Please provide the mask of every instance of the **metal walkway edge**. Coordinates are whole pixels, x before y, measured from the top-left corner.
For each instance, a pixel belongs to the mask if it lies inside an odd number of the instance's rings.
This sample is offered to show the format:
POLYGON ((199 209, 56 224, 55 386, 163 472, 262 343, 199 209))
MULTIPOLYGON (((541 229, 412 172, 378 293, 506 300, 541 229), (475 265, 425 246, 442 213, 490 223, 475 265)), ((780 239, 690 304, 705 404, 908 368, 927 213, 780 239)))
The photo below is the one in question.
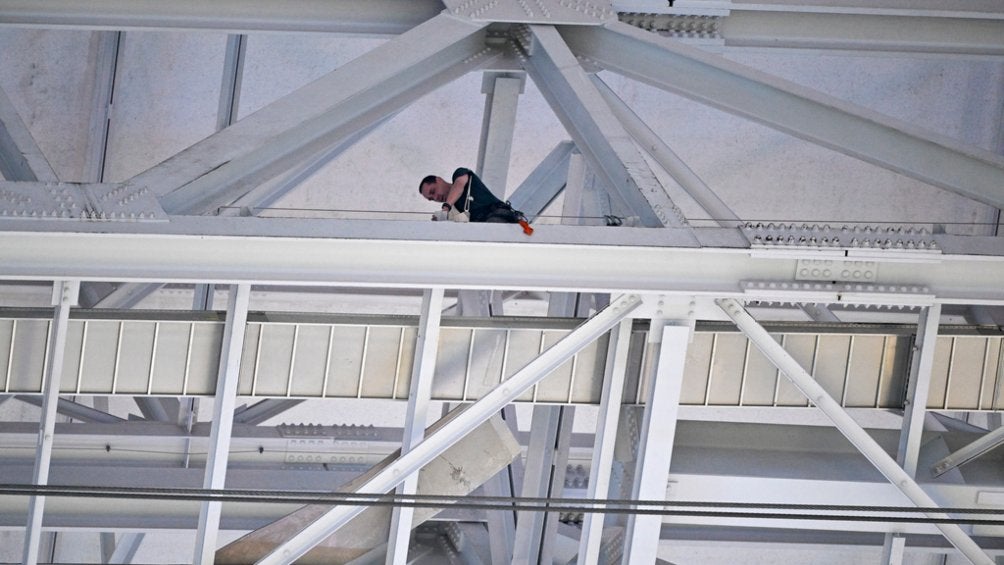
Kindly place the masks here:
MULTIPOLYGON (((253 398, 407 398, 418 317, 386 316, 303 315, 264 313, 249 316, 238 395, 253 398)), ((62 394, 114 395, 213 396, 223 329, 222 314, 210 313, 79 310, 71 320, 61 384, 62 394)), ((773 336, 845 407, 902 408, 912 339, 911 326, 818 326, 772 325, 773 336)), ((579 321, 572 319, 535 318, 443 319, 433 399, 465 402, 478 398, 570 331, 579 321)), ((729 406, 806 406, 806 401, 746 339, 727 324, 700 324, 688 352, 681 402, 686 405, 729 406)), ((944 328, 938 341, 928 409, 997 410, 1004 408, 1004 359, 1001 333, 944 328)), ((48 335, 49 310, 0 310, 0 393, 41 394, 48 335)), ((555 371, 517 402, 599 404, 607 340, 601 339, 555 371)), ((645 327, 639 323, 633 334, 625 395, 626 402, 641 403, 647 383, 638 376, 644 364, 645 327)))

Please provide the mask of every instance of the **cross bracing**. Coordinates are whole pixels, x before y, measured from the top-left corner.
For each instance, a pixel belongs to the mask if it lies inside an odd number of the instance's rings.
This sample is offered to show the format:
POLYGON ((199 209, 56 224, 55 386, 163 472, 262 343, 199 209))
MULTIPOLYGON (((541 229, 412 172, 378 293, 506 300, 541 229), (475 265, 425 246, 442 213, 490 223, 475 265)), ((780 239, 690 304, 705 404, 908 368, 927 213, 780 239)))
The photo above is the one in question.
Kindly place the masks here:
MULTIPOLYGON (((400 425, 411 441, 421 438, 430 401, 471 403, 459 420, 474 425, 514 401, 657 406, 597 419, 595 455, 577 452, 570 429, 515 434, 531 450, 483 488, 575 496, 577 487, 541 481, 540 452, 553 445, 556 461, 608 461, 616 438, 638 445, 613 476, 600 473, 589 495, 663 496, 708 499, 714 492, 811 502, 834 481, 854 493, 864 458, 831 460, 827 481, 776 470, 750 482, 690 467, 721 455, 687 452, 686 418, 724 403, 757 418, 789 419, 780 434, 813 441, 796 422, 826 398, 800 395, 783 375, 811 374, 829 400, 825 413, 894 484, 868 477, 894 500, 1000 505, 1000 485, 985 454, 932 481, 924 473, 936 462, 996 436, 955 419, 970 435, 928 440, 932 414, 959 412, 990 428, 999 425, 1001 244, 996 236, 1001 183, 998 7, 970 4, 799 7, 791 4, 659 7, 655 3, 295 2, 279 13, 259 2, 127 3, 108 0, 81 9, 73 3, 0 2, 0 37, 10 69, 1 74, 2 267, 4 306, 39 305, 39 284, 56 290, 56 313, 10 315, 5 392, 31 395, 44 407, 37 463, 22 480, 42 484, 64 476, 56 413, 132 430, 122 395, 132 396, 143 417, 177 430, 187 484, 220 485, 244 463, 232 457, 231 420, 260 421, 350 396, 355 404, 409 407, 400 425), (513 198, 530 204, 539 229, 531 239, 505 227, 396 221, 418 208, 413 181, 428 171, 476 163, 500 194, 526 176, 513 198), (430 321, 416 294, 447 296, 446 308, 483 315, 519 310, 578 316, 559 330, 532 330, 537 321, 491 319, 450 336, 452 322, 430 321), (774 332, 786 352, 769 361, 755 351, 770 346, 752 325, 739 334, 705 325, 744 315, 721 300, 738 300, 760 320, 813 320, 816 333, 774 332), (76 308, 86 306, 187 303, 211 310, 213 290, 229 288, 227 313, 195 320, 137 312, 115 319, 76 308), (844 410, 903 409, 901 441, 868 443, 844 410), (406 392, 416 335, 441 331, 429 396, 406 392), (391 329, 371 316, 348 326, 310 316, 310 309, 426 315, 391 329), (84 74, 63 73, 58 51, 93 54, 84 74), (300 313, 283 322, 255 321, 270 301, 300 313), (624 319, 646 329, 620 341, 605 336, 624 319), (861 331, 860 320, 912 329, 885 334, 861 331), (93 96, 51 84, 79 79, 93 96), (628 381, 620 401, 602 383, 628 381), (92 408, 65 393, 98 393, 92 408), (56 367, 78 363, 55 387, 56 367), (190 447, 208 437, 206 462, 190 447), (67 92, 92 105, 59 103, 67 92), (325 219, 264 218, 279 215, 315 215, 325 219), (200 414, 193 398, 214 399, 200 414), (213 425, 194 434, 210 411, 213 425), (562 200, 560 224, 548 225, 562 200), (373 219, 349 220, 356 209, 373 219)), ((645 560, 681 555, 680 537, 707 540, 789 540, 725 520, 664 524, 638 516, 607 531, 520 515, 514 521, 490 516, 474 530, 421 525, 410 544, 406 526, 365 555, 394 562, 448 550, 481 560, 645 560), (512 540, 535 540, 514 554, 512 540)), ((827 524, 771 522, 770 529, 885 534, 885 563, 922 558, 922 545, 981 563, 1000 549, 996 529, 942 527, 940 543, 928 544, 936 530, 851 522, 827 524)), ((105 559, 123 560, 155 542, 150 534, 108 538, 113 519, 67 520, 62 501, 31 497, 22 559, 34 563, 63 528, 101 530, 105 559)), ((424 463, 464 449, 464 432, 446 419, 399 457, 386 460, 350 487, 385 493, 424 463)), ((264 525, 236 519, 212 501, 173 524, 197 533, 180 560, 211 561, 220 534, 264 525)), ((354 519, 337 505, 321 514, 306 534, 284 529, 264 562, 288 562, 354 519)), ((726 444, 751 431, 748 423, 717 428, 726 444)), ((295 472, 272 468, 254 479, 269 484, 295 472)), ((766 447, 751 444, 738 463, 769 456, 766 447)), ((568 417, 535 410, 533 421, 568 417)))

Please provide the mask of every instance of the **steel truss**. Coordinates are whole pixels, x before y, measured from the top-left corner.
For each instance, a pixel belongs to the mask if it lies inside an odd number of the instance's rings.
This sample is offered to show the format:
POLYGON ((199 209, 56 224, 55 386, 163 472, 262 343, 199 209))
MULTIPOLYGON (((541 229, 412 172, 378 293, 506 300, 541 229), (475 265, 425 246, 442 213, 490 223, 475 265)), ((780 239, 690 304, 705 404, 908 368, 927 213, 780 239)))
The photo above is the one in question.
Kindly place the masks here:
MULTIPOLYGON (((740 225, 735 215, 604 87, 589 77, 600 67, 685 96, 992 206, 1004 205, 1004 159, 730 62, 691 46, 634 27, 608 5, 575 13, 562 2, 549 2, 540 15, 511 3, 479 5, 431 2, 292 2, 277 11, 253 0, 228 0, 207 4, 102 0, 81 11, 73 2, 0 0, 0 24, 118 30, 140 28, 312 31, 394 35, 385 45, 238 122, 230 123, 203 141, 123 183, 54 183, 58 180, 9 102, 0 92, 0 167, 6 219, 0 220, 0 281, 45 281, 54 284, 55 309, 49 332, 38 446, 31 483, 48 483, 69 316, 80 283, 124 283, 110 301, 131 301, 149 290, 134 283, 233 284, 217 365, 213 424, 202 484, 208 489, 224 487, 234 420, 251 285, 419 289, 426 293, 402 453, 356 488, 358 493, 412 492, 419 469, 616 327, 605 383, 624 378, 626 319, 647 320, 651 328, 644 369, 650 376, 641 422, 626 487, 635 498, 662 497, 676 438, 684 367, 696 321, 731 319, 903 495, 919 506, 936 507, 939 501, 915 480, 939 314, 943 305, 1004 306, 1004 247, 998 238, 952 236, 900 228, 740 225), (526 71, 538 85, 576 142, 558 147, 536 172, 546 186, 519 191, 537 212, 568 184, 581 188, 585 167, 597 176, 621 213, 654 230, 556 226, 525 241, 498 226, 433 225, 408 222, 350 222, 193 217, 236 202, 245 207, 289 188, 307 170, 350 145, 423 94, 470 71, 526 71), (911 375, 899 463, 855 422, 807 371, 750 316, 739 301, 800 304, 821 319, 835 319, 817 304, 924 308, 921 348, 911 375), (422 435, 432 384, 440 303, 445 289, 611 293, 612 301, 427 436, 422 435), (641 145, 725 226, 711 229, 690 227, 637 147, 641 145), (442 266, 443 254, 470 258, 442 266)), ((668 36, 698 21, 700 44, 762 45, 751 24, 787 37, 780 45, 799 48, 875 49, 881 33, 906 26, 916 31, 883 49, 1000 56, 1000 14, 892 10, 872 17, 846 5, 824 17, 787 9, 711 14, 654 14, 668 36), (793 37, 794 17, 817 34, 809 39, 793 37), (960 22, 980 24, 980 34, 959 34, 960 22), (865 37, 847 37, 864 27, 865 37)), ((259 562, 289 564, 352 519, 361 509, 343 505, 327 511, 259 562)), ((486 119, 485 145, 502 154, 509 142, 520 78, 493 74, 494 120, 486 119)), ((610 465, 621 403, 620 389, 603 389, 594 466, 610 465)), ((648 516, 626 522, 625 562, 655 560, 661 523, 648 516)), ((194 561, 212 562, 221 518, 220 502, 205 501, 198 515, 194 561)), ((23 562, 37 563, 45 498, 37 495, 28 502, 23 562)), ((944 537, 974 564, 992 562, 968 532, 953 524, 937 525, 944 537)), ((401 563, 407 556, 409 512, 396 514, 388 560, 401 563)), ((582 534, 580 559, 587 563, 599 553, 601 521, 590 515, 582 534)), ((143 538, 122 537, 109 560, 127 560, 143 538)), ((505 161, 497 155, 481 158, 490 178, 505 178, 505 161)), ((605 467, 590 490, 597 496, 611 489, 605 467)), ((708 478, 679 478, 696 492, 708 488, 708 478)), ((903 538, 889 538, 890 553, 902 554, 903 538)), ((97 284, 89 295, 108 296, 97 284)), ((981 445, 1000 439, 992 432, 981 445)))

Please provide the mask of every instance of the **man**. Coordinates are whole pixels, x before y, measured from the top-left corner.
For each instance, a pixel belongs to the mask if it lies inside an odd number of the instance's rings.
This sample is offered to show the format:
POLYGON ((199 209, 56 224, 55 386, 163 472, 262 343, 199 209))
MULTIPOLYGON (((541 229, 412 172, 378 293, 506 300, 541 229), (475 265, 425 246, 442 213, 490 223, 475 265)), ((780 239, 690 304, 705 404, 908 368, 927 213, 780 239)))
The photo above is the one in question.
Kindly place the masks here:
MULTIPOLYGON (((525 223, 522 213, 513 210, 509 204, 501 201, 488 189, 477 175, 469 169, 461 167, 454 171, 451 183, 436 175, 430 175, 422 179, 419 189, 420 194, 428 200, 444 203, 444 208, 449 206, 450 220, 459 215, 467 215, 470 222, 509 223, 525 223)), ((529 226, 524 226, 525 232, 529 226)))

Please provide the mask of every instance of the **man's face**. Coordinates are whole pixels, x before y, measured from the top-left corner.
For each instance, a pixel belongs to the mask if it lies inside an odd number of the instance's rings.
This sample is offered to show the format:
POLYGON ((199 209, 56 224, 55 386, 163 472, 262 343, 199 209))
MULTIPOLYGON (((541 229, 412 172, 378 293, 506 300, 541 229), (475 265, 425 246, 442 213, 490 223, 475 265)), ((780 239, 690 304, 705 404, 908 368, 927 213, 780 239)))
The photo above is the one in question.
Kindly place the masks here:
POLYGON ((422 186, 421 193, 427 200, 440 202, 444 202, 448 192, 449 185, 437 178, 437 181, 433 183, 428 183, 422 186))

